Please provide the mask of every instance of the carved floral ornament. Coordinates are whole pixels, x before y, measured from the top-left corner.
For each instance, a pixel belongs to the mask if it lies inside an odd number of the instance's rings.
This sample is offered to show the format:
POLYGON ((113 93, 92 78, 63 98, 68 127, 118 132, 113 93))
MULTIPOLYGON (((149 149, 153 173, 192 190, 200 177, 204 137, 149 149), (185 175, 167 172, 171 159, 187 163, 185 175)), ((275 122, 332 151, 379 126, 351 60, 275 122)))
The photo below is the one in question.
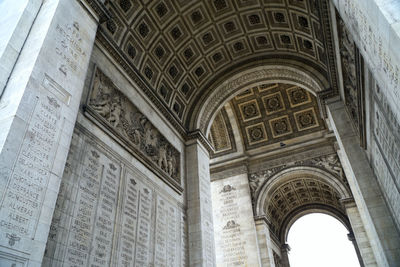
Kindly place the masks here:
POLYGON ((113 83, 100 69, 96 67, 94 73, 91 89, 88 99, 86 110, 92 116, 115 135, 117 140, 125 145, 138 156, 137 158, 148 164, 151 169, 168 183, 173 185, 175 189, 181 190, 180 159, 180 154, 148 119, 145 115, 141 113, 135 105, 124 95, 119 90, 113 83))
POLYGON ((200 129, 203 133, 208 133, 217 110, 238 93, 246 88, 252 87, 267 83, 284 83, 296 85, 305 89, 315 94, 326 89, 327 86, 326 81, 321 81, 317 78, 306 72, 290 66, 274 65, 265 65, 265 66, 254 68, 238 74, 227 80, 214 89, 212 93, 205 99, 203 107, 199 112, 196 120, 192 121, 196 124, 191 126, 200 129))

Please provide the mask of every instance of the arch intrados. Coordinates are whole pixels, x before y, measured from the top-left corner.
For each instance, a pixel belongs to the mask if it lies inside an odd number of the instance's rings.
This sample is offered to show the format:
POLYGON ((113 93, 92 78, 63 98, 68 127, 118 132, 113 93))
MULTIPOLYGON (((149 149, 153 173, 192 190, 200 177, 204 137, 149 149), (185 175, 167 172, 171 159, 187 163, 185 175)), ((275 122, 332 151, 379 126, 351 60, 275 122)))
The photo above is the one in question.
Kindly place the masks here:
POLYGON ((305 205, 297 208, 293 211, 284 219, 279 231, 279 240, 283 243, 287 243, 288 234, 291 228, 296 221, 302 217, 309 214, 318 213, 329 215, 336 219, 350 232, 352 231, 350 223, 347 217, 344 213, 337 209, 333 207, 325 205, 319 204, 308 204, 310 205, 305 205))
POLYGON ((204 133, 208 133, 210 127, 218 111, 230 100, 236 95, 247 88, 267 83, 283 83, 296 85, 305 89, 315 95, 319 92, 328 88, 329 84, 325 78, 319 72, 314 72, 307 65, 303 68, 299 65, 280 63, 266 63, 263 65, 248 68, 233 75, 223 81, 219 81, 210 91, 211 93, 204 98, 200 103, 205 103, 195 112, 192 113, 190 129, 199 129, 204 133))
POLYGON ((297 166, 293 167, 290 167, 283 170, 274 175, 263 184, 256 198, 256 215, 261 216, 265 215, 264 210, 265 205, 271 197, 273 192, 280 186, 291 180, 293 180, 304 177, 311 177, 320 181, 326 183, 334 188, 338 193, 341 199, 350 198, 351 196, 350 192, 346 188, 344 184, 336 177, 326 171, 319 168, 306 166, 297 166))
POLYGON ((275 79, 268 79, 270 80, 265 80, 257 81, 247 84, 245 84, 235 90, 232 95, 231 95, 219 106, 217 108, 216 112, 213 113, 209 123, 206 129, 206 135, 207 137, 209 133, 213 122, 219 111, 230 101, 236 96, 244 91, 249 88, 256 87, 265 84, 269 84, 280 83, 292 85, 301 87, 305 89, 315 96, 316 96, 316 92, 311 90, 312 89, 305 88, 300 84, 298 82, 285 80, 275 79))

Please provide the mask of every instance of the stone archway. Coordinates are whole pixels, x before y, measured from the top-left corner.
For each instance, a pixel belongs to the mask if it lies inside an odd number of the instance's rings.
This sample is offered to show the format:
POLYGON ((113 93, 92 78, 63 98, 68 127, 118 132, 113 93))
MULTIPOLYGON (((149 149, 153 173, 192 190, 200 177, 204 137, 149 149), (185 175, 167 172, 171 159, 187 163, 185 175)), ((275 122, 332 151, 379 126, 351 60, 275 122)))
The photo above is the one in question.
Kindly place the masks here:
POLYGON ((346 217, 344 209, 339 199, 347 199, 352 197, 351 193, 347 186, 337 177, 324 170, 314 167, 298 166, 282 170, 271 177, 270 179, 266 180, 259 190, 255 200, 255 217, 267 216, 275 233, 281 242, 285 242, 288 230, 296 218, 298 218, 298 214, 307 212, 309 210, 317 209, 333 215, 343 223, 348 228, 350 226, 346 217), (280 215, 276 214, 276 210, 280 210, 280 215))
POLYGON ((268 179, 264 183, 259 190, 255 202, 255 216, 263 216, 265 209, 265 205, 272 196, 275 191, 286 183, 298 179, 301 177, 309 177, 314 180, 325 184, 329 186, 332 190, 335 190, 340 200, 341 199, 351 198, 351 192, 341 180, 337 177, 320 168, 304 166, 298 166, 294 167, 291 167, 278 172, 268 179))
MULTIPOLYGON (((351 199, 352 195, 349 188, 341 178, 317 167, 299 166, 284 169, 273 175, 261 185, 255 196, 255 217, 256 221, 263 217, 266 222, 269 238, 274 245, 270 246, 276 248, 271 250, 275 264, 281 263, 284 266, 289 266, 288 255, 289 247, 286 243, 289 230, 296 220, 307 214, 319 212, 330 215, 342 223, 349 232, 349 237, 353 236, 353 232, 351 224, 347 214, 346 208, 342 200, 351 199)), ((362 267, 363 265, 359 250, 356 242, 352 240, 362 267)))
POLYGON ((208 133, 217 112, 222 106, 240 92, 246 88, 256 86, 265 83, 285 83, 295 85, 303 88, 315 95, 329 88, 329 83, 325 78, 316 71, 312 69, 308 66, 306 67, 297 62, 296 64, 284 62, 279 64, 266 61, 264 65, 250 68, 231 76, 211 89, 209 94, 202 99, 203 104, 200 109, 194 111, 190 118, 191 123, 189 128, 193 130, 198 129, 205 134, 208 133))

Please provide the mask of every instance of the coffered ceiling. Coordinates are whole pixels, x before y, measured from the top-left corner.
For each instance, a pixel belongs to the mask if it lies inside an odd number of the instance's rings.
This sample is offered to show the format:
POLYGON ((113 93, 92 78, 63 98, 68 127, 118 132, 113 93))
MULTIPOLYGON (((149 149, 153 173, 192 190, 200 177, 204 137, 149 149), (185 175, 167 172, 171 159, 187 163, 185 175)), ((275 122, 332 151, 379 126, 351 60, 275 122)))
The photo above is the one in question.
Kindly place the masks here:
POLYGON ((286 84, 264 84, 256 87, 249 88, 232 99, 230 103, 234 114, 234 118, 239 129, 240 136, 233 136, 232 131, 232 124, 226 114, 225 107, 220 111, 213 122, 210 130, 209 139, 213 145, 217 156, 226 151, 234 151, 235 138, 241 138, 245 151, 278 143, 284 147, 288 141, 324 130, 325 125, 321 117, 316 98, 306 90, 297 86, 286 84))
POLYGON ((265 58, 290 58, 311 66, 322 75, 328 76, 330 63, 327 51, 327 39, 326 1, 308 0, 209 0, 205 1, 191 0, 107 0, 105 4, 113 18, 102 24, 99 30, 98 39, 127 71, 138 83, 162 111, 168 111, 182 126, 191 106, 201 104, 197 101, 210 87, 217 78, 228 74, 242 64, 251 62, 255 64, 265 58))
POLYGON ((338 211, 344 211, 339 201, 339 194, 333 187, 312 177, 303 177, 305 178, 300 178, 289 181, 278 188, 273 192, 265 213, 267 214, 271 221, 271 229, 278 237, 283 220, 285 220, 287 216, 295 210, 303 206, 310 204, 319 204, 325 206, 331 207, 338 211))

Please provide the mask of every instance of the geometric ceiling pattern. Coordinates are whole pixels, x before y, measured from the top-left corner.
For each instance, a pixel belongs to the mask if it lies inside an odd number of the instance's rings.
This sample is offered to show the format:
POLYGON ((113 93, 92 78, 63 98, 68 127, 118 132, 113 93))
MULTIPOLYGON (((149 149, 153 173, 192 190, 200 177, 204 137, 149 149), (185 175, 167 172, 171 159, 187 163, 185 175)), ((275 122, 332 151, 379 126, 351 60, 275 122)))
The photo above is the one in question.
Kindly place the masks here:
POLYGON ((272 194, 267 206, 265 212, 270 220, 271 225, 271 229, 278 237, 279 235, 280 228, 285 219, 291 212, 300 207, 309 204, 320 204, 332 207, 339 211, 343 211, 342 205, 339 201, 339 194, 333 187, 328 184, 311 177, 305 177, 303 178, 297 178, 286 183, 277 188, 272 194))
POLYGON ((154 1, 143 0, 106 0, 105 5, 113 18, 101 24, 100 31, 117 51, 113 55, 120 55, 125 65, 134 70, 135 75, 139 76, 143 83, 181 124, 191 105, 196 105, 196 98, 205 93, 210 83, 241 62, 248 62, 270 57, 293 57, 312 65, 323 75, 328 76, 328 60, 320 9, 321 1, 315 0, 161 0, 154 1))
POLYGON ((230 102, 235 114, 245 148, 247 150, 253 149, 262 146, 282 142, 326 129, 324 123, 320 115, 316 98, 306 90, 297 86, 278 83, 280 84, 265 84, 255 87, 246 90, 235 97, 230 102))

